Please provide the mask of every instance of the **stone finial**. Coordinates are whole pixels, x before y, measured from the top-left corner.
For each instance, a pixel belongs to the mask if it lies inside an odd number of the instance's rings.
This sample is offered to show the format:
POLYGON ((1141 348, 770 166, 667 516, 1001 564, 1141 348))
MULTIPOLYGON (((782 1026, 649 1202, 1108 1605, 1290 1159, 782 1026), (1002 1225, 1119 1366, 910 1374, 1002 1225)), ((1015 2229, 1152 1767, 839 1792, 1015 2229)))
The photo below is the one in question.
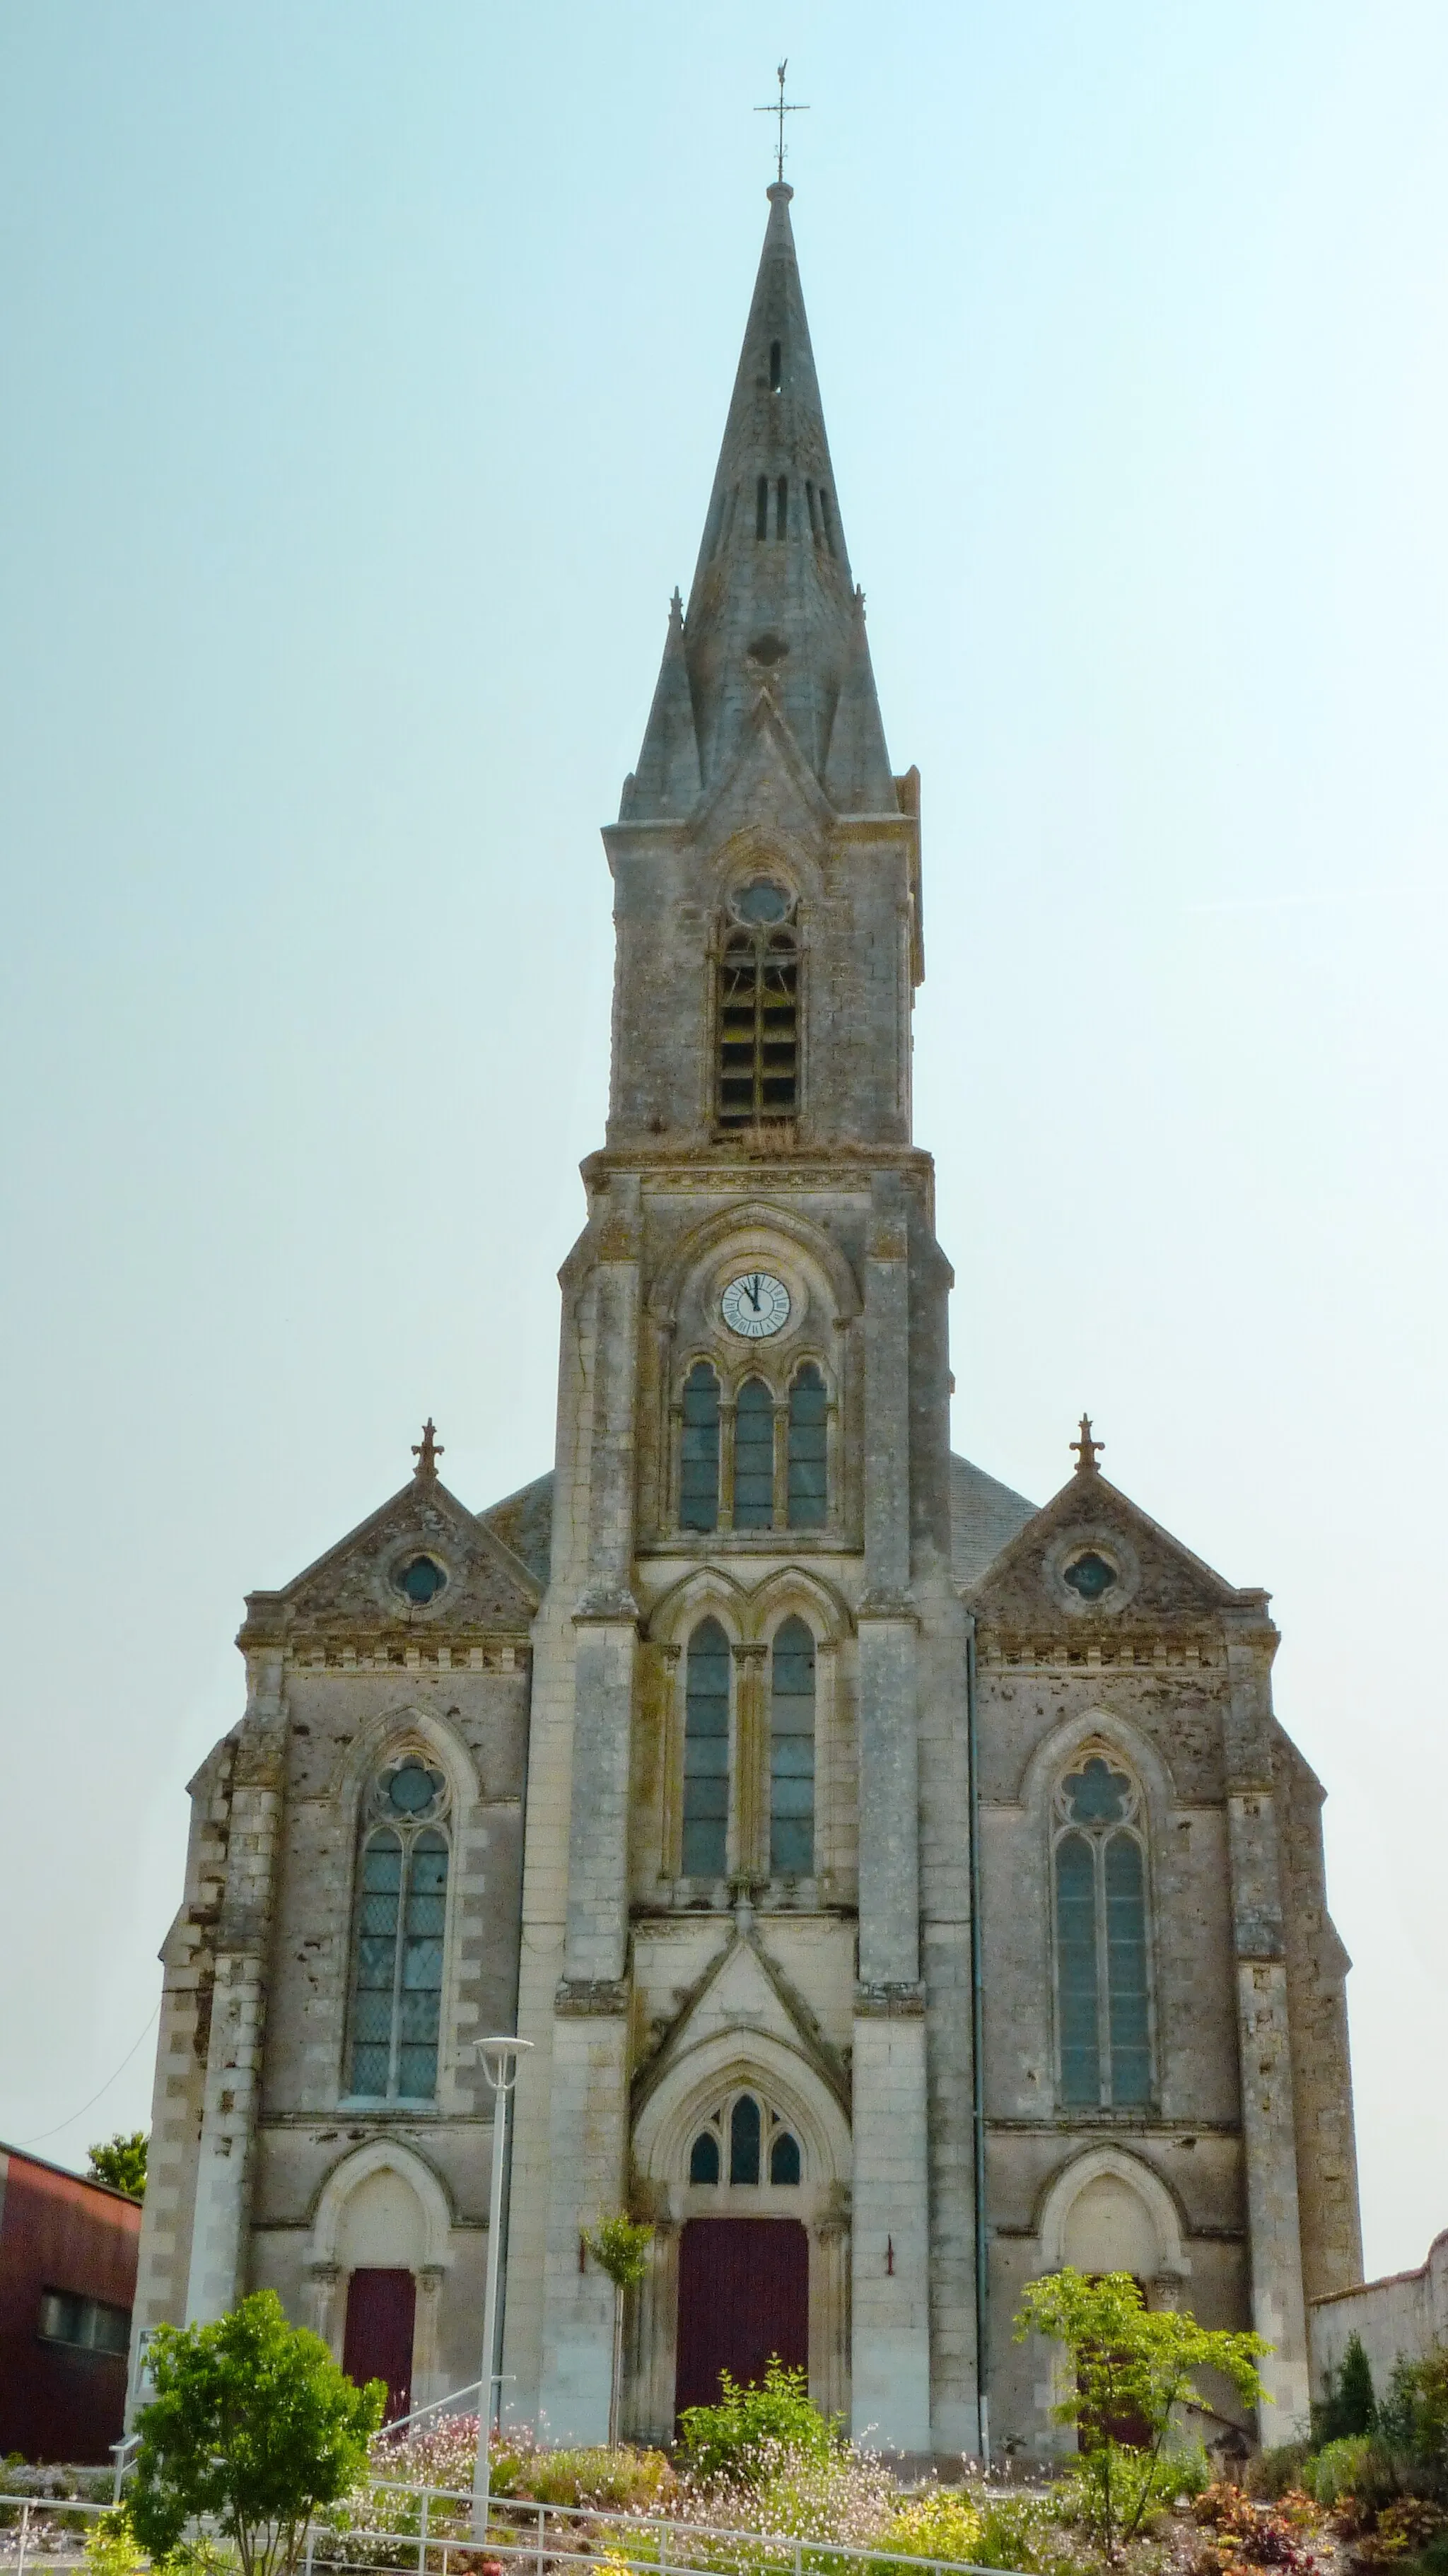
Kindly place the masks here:
POLYGON ((417 1461, 414 1473, 416 1480, 423 1483, 437 1482, 437 1460, 444 1452, 443 1444, 436 1441, 434 1424, 430 1416, 423 1426, 421 1443, 412 1445, 412 1453, 417 1461))
POLYGON ((1096 1472, 1097 1456, 1106 1444, 1093 1438, 1091 1418, 1083 1412, 1079 1427, 1080 1437, 1069 1444, 1072 1450, 1077 1453, 1076 1474, 1096 1472))

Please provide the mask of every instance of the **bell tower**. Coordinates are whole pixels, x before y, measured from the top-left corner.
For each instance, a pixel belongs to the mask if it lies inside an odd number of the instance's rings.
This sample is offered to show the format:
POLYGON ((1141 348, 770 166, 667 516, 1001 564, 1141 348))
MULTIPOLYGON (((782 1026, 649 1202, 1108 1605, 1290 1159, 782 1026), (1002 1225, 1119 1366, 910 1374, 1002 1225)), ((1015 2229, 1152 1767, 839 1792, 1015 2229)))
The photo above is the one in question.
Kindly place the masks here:
POLYGON ((697 2375, 740 2366, 723 2282, 778 2277, 777 2346, 807 2358, 813 2394, 897 2451, 960 2450, 975 2441, 973 2202, 962 2158, 929 2139, 968 2135, 971 2072, 964 1615, 950 1576, 947 1265, 933 1237, 933 1167, 911 1142, 911 1010, 922 967, 918 773, 891 770, 820 400, 789 215, 791 188, 770 187, 768 226, 687 608, 676 591, 643 744, 606 842, 617 942, 607 1143, 584 1164, 589 1219, 565 1269, 550 1581, 535 1629, 519 2032, 535 2045, 518 2097, 504 2386, 506 2409, 568 2441, 605 2437, 612 2296, 581 2244, 603 2213, 627 2205, 654 2218, 653 2262, 630 2340, 624 2427, 666 2439, 697 2375))

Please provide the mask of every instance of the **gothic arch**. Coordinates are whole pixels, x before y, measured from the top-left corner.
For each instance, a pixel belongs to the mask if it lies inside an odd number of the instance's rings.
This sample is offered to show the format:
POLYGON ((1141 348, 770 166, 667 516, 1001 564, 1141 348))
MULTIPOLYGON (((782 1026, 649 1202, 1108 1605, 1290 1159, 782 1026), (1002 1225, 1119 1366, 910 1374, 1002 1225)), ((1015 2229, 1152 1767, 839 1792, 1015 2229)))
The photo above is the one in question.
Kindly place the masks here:
POLYGON ((1150 1810, 1162 1819, 1178 1804, 1178 1793, 1164 1760, 1147 1737, 1128 1721, 1099 1706, 1062 1721, 1035 1746, 1024 1766, 1017 1792, 1018 1804, 1028 1813, 1042 1813, 1058 1778, 1081 1748, 1097 1738, 1113 1749, 1139 1776, 1150 1810))
POLYGON ((689 1231, 660 1270, 650 1293, 649 1308, 657 1321, 673 1327, 684 1288, 692 1274, 716 1253, 750 1235, 772 1237, 792 1248, 804 1263, 811 1266, 826 1280, 835 1314, 840 1320, 852 1320, 862 1312, 863 1302, 854 1271, 839 1246, 829 1234, 792 1209, 763 1199, 742 1201, 720 1211, 689 1231))
MULTIPOLYGON (((844 1596, 831 1582, 800 1566, 787 1565, 750 1588, 721 1568, 708 1564, 683 1575, 662 1595, 650 1613, 645 1634, 649 1642, 664 1645, 684 1642, 697 1620, 709 1615, 717 1617, 733 1643, 762 1642, 783 1617, 795 1610, 805 1617, 823 1644, 851 1635, 854 1620, 844 1596)), ((783 1544, 789 1533, 779 1533, 783 1544)))
POLYGON ((1059 2270, 1067 2259, 1066 2246, 1071 2212, 1092 2184, 1107 2178, 1127 2187, 1140 2204, 1154 2236, 1158 2257, 1152 2278, 1168 2276, 1183 2280, 1191 2275, 1191 2261, 1185 2250, 1180 2213, 1175 2199, 1163 2180, 1144 2160, 1116 2146, 1104 2145, 1084 2151, 1059 2170, 1047 2187, 1039 2209, 1037 2227, 1043 2272, 1059 2270))
POLYGON ((683 1645, 695 1625, 705 1617, 714 1616, 733 1644, 746 1641, 752 1634, 750 1597, 745 1587, 720 1566, 702 1565, 679 1578, 652 1607, 644 1633, 649 1643, 683 1645))
POLYGON ((447 1779, 455 1815, 460 1815, 484 1796, 473 1753, 463 1737, 446 1719, 409 1701, 377 1714, 365 1723, 342 1754, 334 1770, 330 1796, 355 1832, 361 1800, 368 1780, 394 1744, 412 1737, 434 1754, 447 1779))
POLYGON ((422 2211, 425 2266, 443 2268, 451 2262, 452 2213, 445 2188, 432 2167, 413 2149, 398 2141, 376 2138, 341 2159, 326 2176, 314 2203, 308 2261, 313 2268, 336 2266, 345 2205, 361 2185, 380 2173, 395 2172, 409 2185, 422 2211))
POLYGON ((676 2186, 686 2169, 688 2144, 718 2092, 732 2084, 760 2086, 796 2126, 812 2173, 825 2188, 849 2186, 852 2164, 850 2128, 840 2104, 802 2054, 768 2033, 735 2029, 715 2034, 682 2053, 649 2093, 634 2123, 634 2159, 639 2176, 663 2194, 676 2186))
POLYGON ((824 875, 817 860, 797 834, 748 825, 729 836, 712 855, 713 899, 717 906, 724 903, 733 884, 747 882, 750 876, 776 874, 788 882, 797 899, 819 898, 825 891, 824 875))

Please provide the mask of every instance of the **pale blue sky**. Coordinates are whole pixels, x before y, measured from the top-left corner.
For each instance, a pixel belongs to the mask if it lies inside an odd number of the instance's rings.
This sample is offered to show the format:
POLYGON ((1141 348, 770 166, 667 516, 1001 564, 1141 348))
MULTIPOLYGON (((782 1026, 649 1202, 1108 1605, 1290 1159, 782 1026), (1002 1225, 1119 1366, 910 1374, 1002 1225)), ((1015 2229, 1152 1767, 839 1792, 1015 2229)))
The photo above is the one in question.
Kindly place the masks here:
POLYGON ((939 1231, 955 1262, 956 1444, 1039 1499, 1063 1480, 1076 1414, 1095 1411, 1111 1476, 1233 1580, 1274 1590, 1280 1711, 1328 1785, 1333 1906, 1348 1946, 1369 2267, 1415 2264, 1448 2214, 1448 1776, 1442 1675, 1445 1241, 1444 827, 1448 814, 1448 17, 1439 0, 1153 0, 528 6, 12 0, 0 17, 0 767, 6 1128, 2 2136, 78 2161, 89 2137, 147 2118, 150 2044, 79 2118, 146 2021, 179 1882, 189 1770, 241 1708, 241 1593, 283 1581, 401 1482, 430 1407, 456 1490, 483 1504, 551 1461, 558 1267, 582 1215, 576 1164, 603 1130, 610 965, 609 883, 597 835, 637 749, 675 580, 687 589, 764 220, 773 64, 791 56, 796 229, 841 497, 896 765, 923 769, 928 977, 918 1016, 917 1133, 939 1158, 939 1231))

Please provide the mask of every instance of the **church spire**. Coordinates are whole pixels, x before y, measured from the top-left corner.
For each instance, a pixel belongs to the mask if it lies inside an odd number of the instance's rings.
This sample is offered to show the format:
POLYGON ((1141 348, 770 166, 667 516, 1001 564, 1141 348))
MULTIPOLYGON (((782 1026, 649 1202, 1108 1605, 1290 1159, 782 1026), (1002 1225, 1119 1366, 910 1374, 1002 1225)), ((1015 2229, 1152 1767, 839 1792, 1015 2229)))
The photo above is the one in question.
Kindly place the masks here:
POLYGON ((678 813, 697 758, 700 782, 707 789, 725 770, 762 692, 767 693, 839 811, 884 813, 897 810, 860 609, 853 586, 819 394, 789 212, 793 189, 778 180, 769 187, 769 220, 682 636, 679 666, 673 624, 637 774, 625 793, 625 817, 678 813))

